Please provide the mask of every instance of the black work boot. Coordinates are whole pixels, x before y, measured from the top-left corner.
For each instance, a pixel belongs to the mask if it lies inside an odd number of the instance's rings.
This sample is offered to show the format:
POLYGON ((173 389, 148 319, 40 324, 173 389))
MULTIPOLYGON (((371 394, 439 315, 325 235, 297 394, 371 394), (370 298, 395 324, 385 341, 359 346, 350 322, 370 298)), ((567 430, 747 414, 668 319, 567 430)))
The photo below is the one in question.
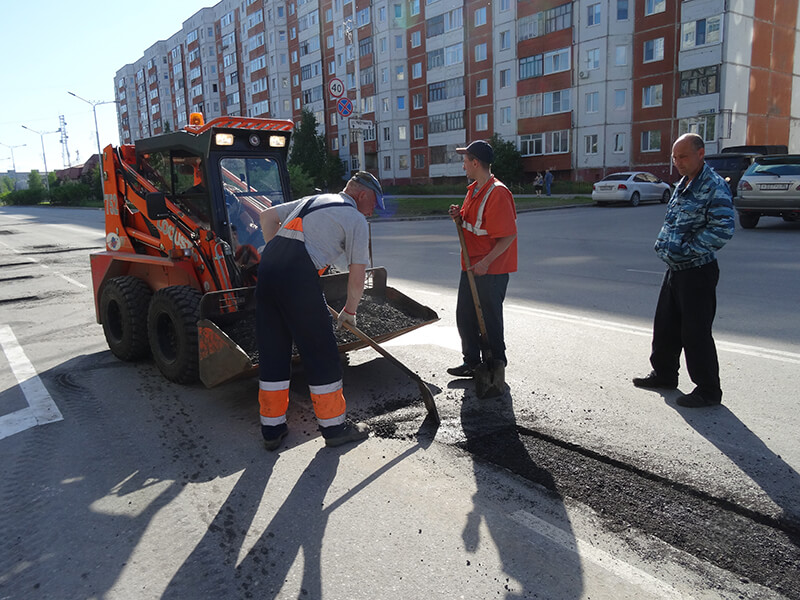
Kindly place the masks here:
POLYGON ((272 426, 270 425, 262 425, 261 427, 264 440, 264 445, 267 450, 273 451, 279 448, 283 440, 288 434, 288 427, 286 423, 280 423, 282 424, 272 426))
POLYGON ((354 423, 349 420, 344 423, 329 427, 320 427, 321 432, 327 446, 332 447, 340 446, 349 442, 360 441, 368 438, 370 429, 368 425, 362 422, 354 423))
POLYGON ((678 384, 677 377, 671 378, 663 377, 656 373, 656 371, 651 371, 651 373, 644 377, 632 378, 633 385, 636 387, 652 389, 676 389, 678 384))

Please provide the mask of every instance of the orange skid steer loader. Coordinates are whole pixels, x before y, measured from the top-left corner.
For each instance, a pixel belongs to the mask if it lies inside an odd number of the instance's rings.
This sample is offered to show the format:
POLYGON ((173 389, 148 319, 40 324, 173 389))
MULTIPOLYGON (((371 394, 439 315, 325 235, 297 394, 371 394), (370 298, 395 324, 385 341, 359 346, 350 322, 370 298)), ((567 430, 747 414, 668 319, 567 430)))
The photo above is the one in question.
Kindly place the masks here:
MULTIPOLYGON (((208 388, 256 372, 258 364, 255 335, 255 287, 259 254, 265 244, 258 215, 271 205, 292 200, 286 164, 292 121, 223 116, 204 124, 201 115, 192 115, 191 124, 180 130, 118 147, 106 146, 102 158, 107 250, 90 255, 96 314, 112 353, 123 361, 135 361, 150 355, 163 375, 171 381, 187 384, 200 379, 208 388)), ((410 324, 394 325, 374 336, 379 343, 439 319, 436 313, 387 285, 385 268, 369 269, 365 297, 387 305, 411 317, 410 324)), ((326 297, 333 298, 346 294, 346 273, 322 276, 326 297)), ((367 346, 360 340, 339 343, 342 353, 367 346)))

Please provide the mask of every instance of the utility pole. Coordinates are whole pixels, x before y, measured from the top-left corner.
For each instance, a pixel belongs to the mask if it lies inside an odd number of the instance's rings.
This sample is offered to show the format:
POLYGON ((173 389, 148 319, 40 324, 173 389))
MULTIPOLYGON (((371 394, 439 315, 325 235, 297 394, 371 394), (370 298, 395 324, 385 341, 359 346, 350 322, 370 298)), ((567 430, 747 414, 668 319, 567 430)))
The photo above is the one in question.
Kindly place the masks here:
POLYGON ((64 168, 70 167, 71 165, 70 157, 67 142, 68 136, 66 130, 66 123, 64 115, 60 115, 59 118, 61 137, 60 143, 62 144, 62 161, 64 168))
POLYGON ((47 167, 45 147, 44 144, 44 135, 49 134, 58 133, 61 131, 59 130, 44 132, 40 132, 32 129, 24 125, 20 125, 25 129, 34 133, 40 135, 45 173, 45 188, 49 193, 49 175, 47 167))
POLYGON ((102 172, 102 151, 100 143, 98 126, 96 112, 96 106, 104 104, 116 104, 117 100, 107 101, 93 101, 87 100, 68 90, 68 94, 91 105, 93 111, 95 127, 98 156, 98 161, 102 172))
POLYGON ((14 172, 14 192, 17 188, 17 174, 14 155, 14 149, 17 148, 26 146, 26 144, 17 145, 13 146, 2 143, 0 145, 4 146, 10 149, 11 152, 12 168, 14 172))
MULTIPOLYGON (((352 18, 344 23, 350 36, 354 50, 354 75, 356 91, 356 108, 350 118, 356 117, 361 118, 361 101, 360 78, 360 54, 358 44, 358 26, 356 18, 356 13, 355 2, 352 2, 352 18)), ((364 150, 363 130, 357 130, 358 166, 359 170, 366 170, 364 150)), ((349 129, 351 137, 353 135, 354 129, 349 129)))

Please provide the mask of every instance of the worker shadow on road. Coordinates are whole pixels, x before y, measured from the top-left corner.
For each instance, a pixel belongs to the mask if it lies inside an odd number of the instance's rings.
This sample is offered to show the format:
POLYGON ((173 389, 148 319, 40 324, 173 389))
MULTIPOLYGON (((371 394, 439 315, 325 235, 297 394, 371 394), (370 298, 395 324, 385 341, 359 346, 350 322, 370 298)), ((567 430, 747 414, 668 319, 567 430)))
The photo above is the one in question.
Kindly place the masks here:
POLYGON ((536 597, 568 599, 583 597, 583 572, 579 555, 571 550, 575 541, 570 522, 562 498, 556 490, 556 484, 551 474, 535 462, 518 431, 511 390, 507 390, 500 398, 483 400, 477 398, 471 381, 458 380, 451 383, 451 388, 465 390, 460 415, 465 439, 461 446, 472 455, 477 489, 473 501, 473 510, 467 516, 462 536, 467 552, 475 552, 480 545, 490 544, 490 540, 481 538, 484 523, 499 554, 503 569, 510 579, 504 589, 506 599, 536 597), (524 498, 519 512, 533 522, 547 522, 542 528, 533 527, 522 535, 524 547, 520 549, 519 521, 512 519, 507 511, 498 509, 496 504, 499 488, 493 469, 487 467, 485 461, 497 465, 547 489, 547 515, 529 497, 542 495, 542 489, 531 490, 531 495, 524 498), (554 527, 559 530, 559 542, 538 532, 554 527))
POLYGON ((782 513, 777 518, 792 521, 796 527, 800 522, 800 474, 778 455, 724 404, 718 406, 700 409, 685 408, 673 406, 683 419, 696 431, 727 457, 763 491, 782 513))

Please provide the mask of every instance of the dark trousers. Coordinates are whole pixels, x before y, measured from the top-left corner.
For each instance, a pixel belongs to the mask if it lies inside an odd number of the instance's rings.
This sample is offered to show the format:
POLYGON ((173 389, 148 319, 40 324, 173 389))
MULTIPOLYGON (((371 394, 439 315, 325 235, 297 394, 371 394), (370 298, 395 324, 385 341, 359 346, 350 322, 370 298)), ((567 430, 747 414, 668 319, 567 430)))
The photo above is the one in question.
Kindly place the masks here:
MULTIPOLYGON (((489 347, 493 359, 507 363, 504 340, 503 305, 509 279, 509 273, 492 275, 476 276, 475 281, 486 327, 489 347)), ((461 340, 463 357, 466 364, 473 366, 482 362, 482 356, 479 326, 474 302, 466 272, 462 270, 458 291, 456 313, 456 321, 461 340)))
POLYGON ((275 237, 263 252, 259 266, 256 294, 258 303, 256 324, 259 358, 260 380, 271 382, 289 380, 291 376, 292 343, 296 345, 304 365, 308 383, 313 386, 334 383, 342 378, 341 362, 330 316, 317 271, 306 251, 303 242, 275 237))
POLYGON ((712 326, 716 311, 716 288, 719 278, 719 271, 717 260, 706 265, 681 271, 667 270, 662 285, 655 314, 652 346, 651 365, 658 375, 664 378, 678 378, 681 349, 684 353, 689 375, 701 393, 713 397, 721 396, 718 359, 712 332, 712 326))

